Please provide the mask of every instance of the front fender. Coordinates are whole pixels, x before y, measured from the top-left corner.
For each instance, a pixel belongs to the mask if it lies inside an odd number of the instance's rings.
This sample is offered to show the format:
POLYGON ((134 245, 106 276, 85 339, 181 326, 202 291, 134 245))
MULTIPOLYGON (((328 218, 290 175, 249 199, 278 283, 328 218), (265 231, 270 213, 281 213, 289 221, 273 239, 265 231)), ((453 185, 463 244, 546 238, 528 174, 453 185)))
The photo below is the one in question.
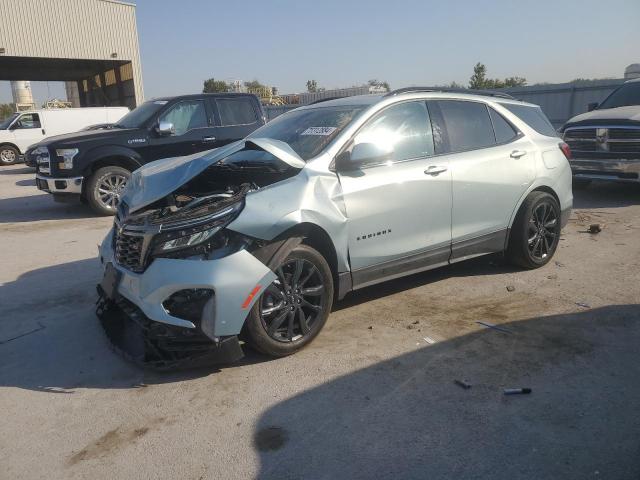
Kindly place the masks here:
POLYGON ((141 156, 135 150, 119 145, 105 145, 103 146, 99 146, 89 150, 80 158, 80 164, 79 166, 83 174, 86 175, 90 172, 93 164, 102 159, 112 157, 118 157, 125 158, 131 161, 137 168, 141 167, 144 163, 141 156))

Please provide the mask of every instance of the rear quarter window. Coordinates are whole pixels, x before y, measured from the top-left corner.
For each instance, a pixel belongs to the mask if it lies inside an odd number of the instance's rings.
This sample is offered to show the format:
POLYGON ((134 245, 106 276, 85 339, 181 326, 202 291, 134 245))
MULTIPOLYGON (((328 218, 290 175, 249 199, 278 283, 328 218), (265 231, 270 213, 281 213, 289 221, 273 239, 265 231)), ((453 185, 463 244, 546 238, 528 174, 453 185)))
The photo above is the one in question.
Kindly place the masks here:
POLYGON ((499 104, 514 114, 523 121, 530 127, 540 134, 551 137, 558 137, 558 133, 542 111, 540 107, 514 104, 501 103, 499 104))

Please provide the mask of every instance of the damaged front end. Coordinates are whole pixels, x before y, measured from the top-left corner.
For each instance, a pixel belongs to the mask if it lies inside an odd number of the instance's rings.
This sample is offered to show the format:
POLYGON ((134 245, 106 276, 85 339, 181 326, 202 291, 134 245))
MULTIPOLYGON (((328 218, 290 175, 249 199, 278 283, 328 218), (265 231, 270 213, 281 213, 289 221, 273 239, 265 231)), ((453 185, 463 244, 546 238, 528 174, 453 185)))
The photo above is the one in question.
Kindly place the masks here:
POLYGON ((247 194, 296 175, 301 165, 281 160, 268 150, 252 142, 210 152, 207 157, 160 161, 136 171, 121 202, 111 231, 100 247, 100 259, 105 269, 103 281, 98 285, 99 299, 97 313, 111 342, 132 360, 145 366, 167 369, 234 361, 243 356, 237 336, 252 305, 276 276, 270 269, 248 251, 261 241, 225 228, 243 212, 247 194))

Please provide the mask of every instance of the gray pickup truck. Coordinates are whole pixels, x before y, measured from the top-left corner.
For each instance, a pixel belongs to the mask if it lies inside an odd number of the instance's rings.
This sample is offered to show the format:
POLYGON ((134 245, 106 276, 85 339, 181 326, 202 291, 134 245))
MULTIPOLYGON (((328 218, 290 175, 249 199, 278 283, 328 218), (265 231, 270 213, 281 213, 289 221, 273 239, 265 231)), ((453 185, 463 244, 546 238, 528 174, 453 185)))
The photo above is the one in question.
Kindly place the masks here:
POLYGON ((574 187, 584 187, 594 180, 606 180, 620 182, 640 182, 640 79, 634 79, 626 82, 614 91, 601 104, 589 104, 589 111, 571 118, 561 129, 565 142, 570 146, 573 157, 570 162, 573 174, 574 187))

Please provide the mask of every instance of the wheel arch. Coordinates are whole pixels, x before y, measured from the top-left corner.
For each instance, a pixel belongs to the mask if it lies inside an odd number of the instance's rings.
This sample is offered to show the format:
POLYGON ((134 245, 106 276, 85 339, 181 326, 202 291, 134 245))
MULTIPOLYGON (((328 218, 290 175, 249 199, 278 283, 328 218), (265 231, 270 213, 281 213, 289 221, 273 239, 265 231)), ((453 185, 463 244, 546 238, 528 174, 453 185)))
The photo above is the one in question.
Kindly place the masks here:
MULTIPOLYGON (((141 166, 139 162, 131 157, 120 154, 104 155, 88 165, 84 172, 85 180, 92 176, 95 172, 101 168, 109 166, 117 166, 128 170, 132 172, 141 166)), ((84 180, 82 188, 82 196, 84 197, 86 193, 85 189, 88 182, 84 180)))
POLYGON ((507 230, 507 234, 505 239, 504 250, 506 251, 508 247, 513 226, 514 222, 515 222, 518 215, 521 210, 525 200, 528 196, 535 192, 543 192, 548 193, 553 196, 558 203, 559 207, 561 205, 559 197, 556 191, 552 187, 543 184, 541 185, 534 186, 529 189, 523 194, 518 203, 512 214, 507 230))

